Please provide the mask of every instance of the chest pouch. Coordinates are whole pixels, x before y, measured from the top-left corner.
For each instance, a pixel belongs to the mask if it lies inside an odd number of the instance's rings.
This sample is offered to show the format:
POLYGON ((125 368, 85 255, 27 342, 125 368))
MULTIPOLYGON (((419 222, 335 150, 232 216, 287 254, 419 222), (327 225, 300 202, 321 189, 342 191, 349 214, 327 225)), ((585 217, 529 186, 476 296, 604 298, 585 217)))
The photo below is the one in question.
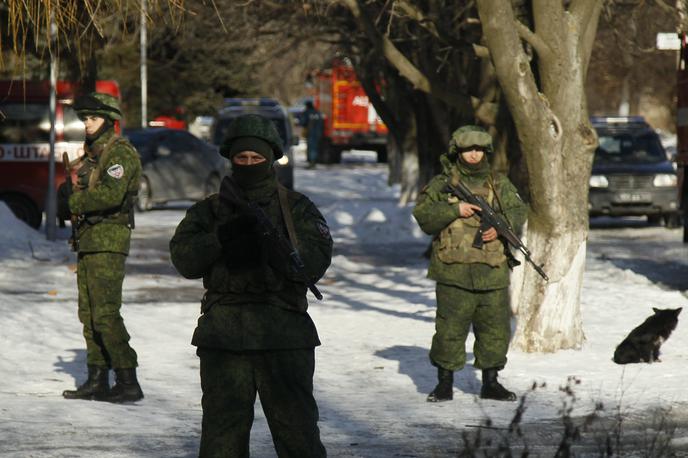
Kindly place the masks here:
MULTIPOLYGON (((458 218, 441 231, 434 243, 435 250, 438 258, 441 262, 448 264, 463 263, 481 263, 496 267, 502 265, 506 260, 503 244, 499 239, 484 243, 481 248, 475 248, 472 243, 480 227, 480 219, 478 215, 474 215, 468 218, 458 218)), ((482 187, 471 190, 477 195, 484 197, 487 202, 492 202, 495 193, 491 187, 482 187)))

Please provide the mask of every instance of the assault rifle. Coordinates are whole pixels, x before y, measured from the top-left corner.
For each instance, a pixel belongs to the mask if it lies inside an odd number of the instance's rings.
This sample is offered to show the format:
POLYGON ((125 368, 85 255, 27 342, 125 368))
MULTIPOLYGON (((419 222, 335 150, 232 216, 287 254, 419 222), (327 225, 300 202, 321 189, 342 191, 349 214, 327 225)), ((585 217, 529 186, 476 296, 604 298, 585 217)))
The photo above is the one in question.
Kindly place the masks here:
POLYGON ((323 296, 313 281, 308 279, 304 271, 305 266, 297 250, 292 244, 272 222, 263 209, 254 202, 251 202, 241 197, 235 187, 234 183, 229 179, 223 180, 220 192, 220 199, 231 203, 238 206, 256 218, 258 227, 261 235, 269 244, 272 248, 276 250, 284 257, 289 260, 289 268, 305 283, 308 288, 318 300, 322 300, 323 296), (225 197, 225 192, 230 195, 225 197))
MULTIPOLYGON (((523 254, 526 261, 531 264, 536 271, 544 280, 548 281, 549 279, 543 269, 532 260, 530 252, 513 230, 508 222, 492 208, 484 198, 471 192, 465 184, 460 182, 455 186, 448 184, 446 191, 463 201, 480 207, 479 214, 481 223, 473 241, 472 246, 479 249, 483 246, 482 236, 484 231, 488 230, 490 227, 494 227, 500 237, 523 254)), ((516 266, 520 264, 517 260, 512 258, 510 261, 510 266, 516 266)))
MULTIPOLYGON (((67 195, 70 196, 73 192, 73 186, 71 172, 71 166, 67 152, 63 152, 62 159, 64 168, 65 176, 65 184, 67 191, 67 195)), ((77 215, 70 213, 71 233, 69 241, 72 251, 78 252, 77 221, 77 215)))

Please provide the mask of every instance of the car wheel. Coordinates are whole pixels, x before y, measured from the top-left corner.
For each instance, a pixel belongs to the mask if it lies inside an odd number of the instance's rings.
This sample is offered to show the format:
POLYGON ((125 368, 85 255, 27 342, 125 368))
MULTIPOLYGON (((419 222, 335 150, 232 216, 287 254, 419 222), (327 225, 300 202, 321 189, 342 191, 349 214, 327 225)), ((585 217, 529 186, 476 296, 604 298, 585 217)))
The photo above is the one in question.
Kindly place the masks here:
POLYGON ((325 137, 321 140, 317 161, 318 163, 327 164, 335 164, 341 162, 341 155, 342 151, 340 147, 334 146, 329 138, 325 137))
POLYGON ((654 215, 647 215, 647 220, 648 224, 653 226, 660 225, 662 220, 662 215, 652 214, 654 215))
POLYGON ((388 160, 387 152, 387 148, 385 147, 381 147, 376 150, 377 156, 377 163, 386 163, 388 160))
POLYGON ((212 194, 219 192, 221 181, 219 175, 212 173, 207 179, 204 186, 204 197, 208 197, 212 194))
POLYGON ((682 220, 680 214, 679 214, 673 213, 675 214, 667 214, 663 216, 664 223, 667 228, 675 228, 682 227, 682 220))
POLYGON ((136 206, 139 211, 143 212, 148 211, 152 209, 152 193, 149 181, 147 177, 143 176, 140 181, 136 206))
POLYGON ((8 194, 0 197, 0 200, 3 200, 16 217, 35 229, 40 227, 42 219, 42 214, 34 203, 28 198, 24 196, 16 194, 8 194))

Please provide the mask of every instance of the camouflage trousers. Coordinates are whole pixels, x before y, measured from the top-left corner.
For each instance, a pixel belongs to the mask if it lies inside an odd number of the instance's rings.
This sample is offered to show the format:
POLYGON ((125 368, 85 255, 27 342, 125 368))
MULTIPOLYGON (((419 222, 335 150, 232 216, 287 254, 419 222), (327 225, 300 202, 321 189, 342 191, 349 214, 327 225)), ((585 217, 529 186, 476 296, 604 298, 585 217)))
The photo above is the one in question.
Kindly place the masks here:
POLYGON ((203 393, 202 400, 203 417, 199 458, 241 458, 249 456, 249 436, 254 417, 254 404, 258 393, 272 436, 278 457, 303 458, 326 457, 326 451, 320 440, 318 424, 319 412, 313 395, 314 349, 272 350, 237 352, 199 348, 201 385, 203 393))
POLYGON ((430 352, 430 358, 433 364, 452 371, 460 370, 466 364, 466 354, 465 343, 472 324, 475 340, 473 351, 475 358, 474 367, 481 369, 495 368, 502 369, 506 363, 511 331, 510 323, 511 313, 509 302, 508 288, 485 291, 473 291, 437 282, 436 290, 437 306, 434 335, 430 352))
POLYGON ((86 342, 87 354, 87 364, 115 368, 133 368, 137 366, 137 355, 128 343, 130 338, 120 313, 122 297, 122 285, 125 272, 124 267, 126 255, 119 253, 100 252, 79 254, 77 268, 78 300, 78 315, 83 327, 83 334, 86 342))

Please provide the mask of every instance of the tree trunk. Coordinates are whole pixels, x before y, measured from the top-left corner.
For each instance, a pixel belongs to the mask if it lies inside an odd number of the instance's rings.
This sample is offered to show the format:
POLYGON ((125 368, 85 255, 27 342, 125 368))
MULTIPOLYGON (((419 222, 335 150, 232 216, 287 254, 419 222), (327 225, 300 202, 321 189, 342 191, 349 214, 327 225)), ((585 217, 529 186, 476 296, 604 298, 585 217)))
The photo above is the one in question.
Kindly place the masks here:
POLYGON ((403 152, 402 148, 395 139, 395 135, 388 135, 386 149, 387 147, 388 171, 388 177, 387 182, 388 186, 392 186, 396 184, 400 184, 402 181, 402 166, 403 152))
POLYGON ((400 149, 403 152, 401 156, 401 185, 400 204, 405 205, 416 200, 418 192, 419 174, 419 159, 417 129, 416 122, 414 117, 410 117, 408 126, 403 135, 403 144, 400 149))
POLYGON ((567 12, 561 3, 547 0, 532 0, 535 32, 516 22, 509 0, 478 0, 477 4, 485 38, 517 132, 528 170, 531 203, 526 238, 534 260, 542 264, 551 279, 546 284, 534 270, 524 263, 520 268, 522 272, 513 278, 512 289, 516 301, 513 305, 518 315, 518 326, 512 343, 526 352, 550 352, 562 349, 580 348, 584 340, 580 311, 580 300, 588 224, 588 184, 596 138, 588 118, 584 87, 585 76, 600 9, 600 0, 573 0, 567 12), (538 55, 537 63, 538 85, 518 34, 528 41, 538 55))

